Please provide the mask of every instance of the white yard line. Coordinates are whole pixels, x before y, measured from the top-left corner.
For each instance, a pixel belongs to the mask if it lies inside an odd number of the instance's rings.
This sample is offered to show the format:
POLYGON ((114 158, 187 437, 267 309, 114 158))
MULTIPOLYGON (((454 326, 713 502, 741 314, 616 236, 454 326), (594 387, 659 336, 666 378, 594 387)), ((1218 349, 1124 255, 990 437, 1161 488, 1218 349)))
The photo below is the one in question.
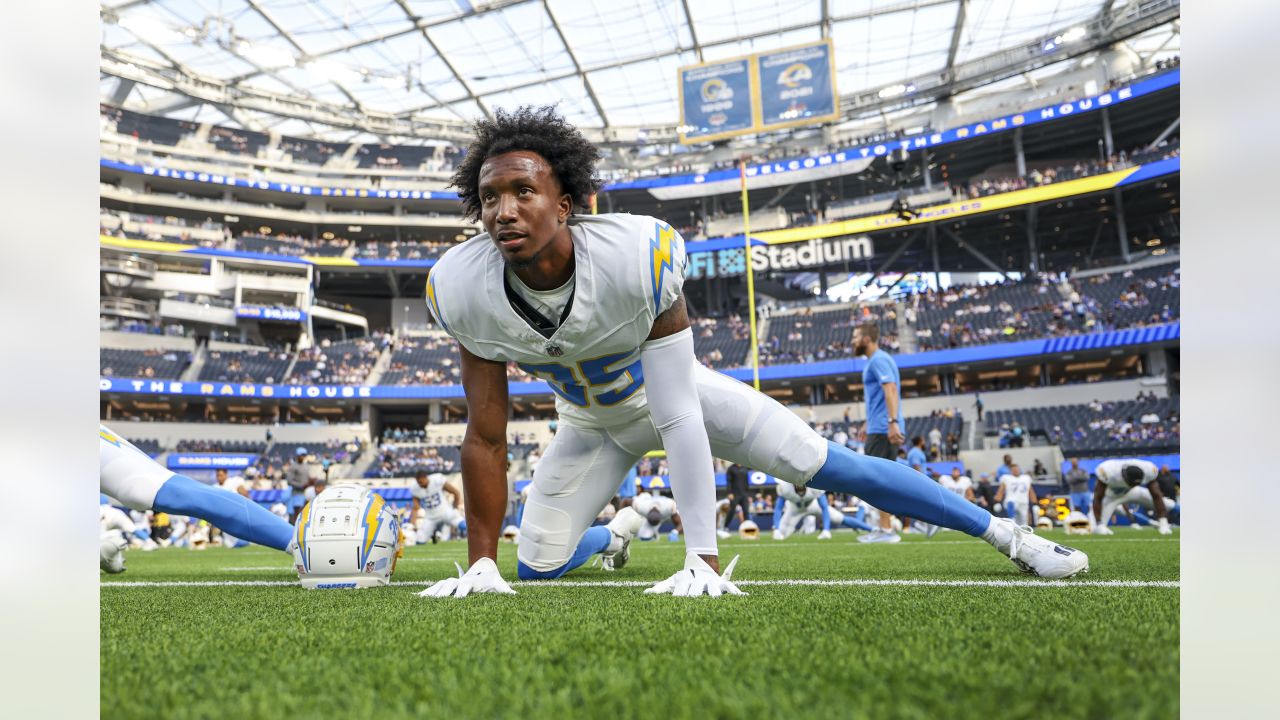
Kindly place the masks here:
MULTIPOLYGON (((861 587, 866 586, 951 587, 1032 588, 1092 587, 1115 588, 1180 588, 1180 581, 1116 580, 1091 581, 1087 580, 942 580, 920 579, 782 579, 778 580, 739 580, 736 584, 743 587, 771 586, 861 587)), ((265 580, 227 581, 121 581, 101 582, 102 587, 156 588, 161 587, 269 587, 298 586, 297 581, 265 580)), ((629 580, 625 581, 557 581, 511 582, 512 586, 521 588, 600 587, 642 588, 651 586, 655 580, 629 580)), ((428 582, 392 581, 392 586, 428 587, 428 582)))

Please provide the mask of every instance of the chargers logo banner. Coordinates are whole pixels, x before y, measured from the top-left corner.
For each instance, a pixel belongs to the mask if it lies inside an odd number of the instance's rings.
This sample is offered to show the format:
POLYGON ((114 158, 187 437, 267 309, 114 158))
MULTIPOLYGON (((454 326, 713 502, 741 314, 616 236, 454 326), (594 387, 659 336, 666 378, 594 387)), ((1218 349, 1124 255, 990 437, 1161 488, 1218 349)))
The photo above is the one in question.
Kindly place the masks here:
POLYGON ((704 141, 740 133, 751 129, 754 124, 750 66, 746 58, 727 61, 680 69, 680 95, 683 131, 682 139, 704 141))
POLYGON ((754 56, 760 85, 760 130, 767 130, 801 124, 825 122, 839 118, 838 96, 835 85, 834 56, 830 40, 818 44, 754 56))

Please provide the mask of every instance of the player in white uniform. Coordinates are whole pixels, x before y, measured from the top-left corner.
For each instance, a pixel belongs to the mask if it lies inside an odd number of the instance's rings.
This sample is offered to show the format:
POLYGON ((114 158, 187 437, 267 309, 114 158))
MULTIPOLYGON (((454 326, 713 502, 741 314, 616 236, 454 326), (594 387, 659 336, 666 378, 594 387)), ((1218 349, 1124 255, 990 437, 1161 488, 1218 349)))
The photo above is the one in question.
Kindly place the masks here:
POLYGON ((203 519, 238 538, 287 552, 293 533, 292 526, 245 496, 202 483, 165 469, 144 453, 106 427, 100 425, 100 491, 134 510, 155 510, 173 515, 184 515, 203 519))
POLYGON ((465 532, 466 525, 459 508, 461 504, 461 495, 454 487, 448 484, 445 475, 438 473, 429 474, 425 471, 419 471, 416 476, 416 484, 411 486, 412 506, 412 514, 417 524, 416 543, 437 542, 436 532, 439 532, 438 541, 449 541, 453 531, 465 532), (419 520, 418 509, 423 510, 423 516, 419 520))
POLYGON ((469 420, 462 448, 463 479, 468 507, 470 568, 462 577, 443 580, 423 593, 429 597, 464 596, 472 592, 512 592, 494 564, 507 496, 505 469, 509 361, 548 383, 555 396, 560 427, 537 468, 518 540, 518 575, 523 579, 556 578, 598 553, 614 554, 625 541, 627 527, 590 527, 593 520, 629 469, 646 452, 664 449, 671 467, 670 484, 685 527, 685 569, 649 590, 684 595, 741 592, 718 573, 712 455, 806 486, 856 495, 887 512, 911 516, 983 537, 1027 572, 1062 578, 1087 568, 1085 554, 1057 546, 952 495, 908 468, 834 447, 778 402, 697 362, 682 290, 687 261, 682 238, 668 224, 650 217, 620 214, 575 216, 600 186, 594 167, 600 153, 550 108, 522 108, 477 122, 474 140, 453 178, 466 213, 481 220, 485 232, 450 249, 433 268, 426 286, 427 304, 436 321, 458 342, 469 420))
POLYGON ((1135 459, 1114 459, 1102 462, 1094 470, 1096 477, 1092 507, 1095 534, 1112 534, 1109 523, 1116 510, 1127 503, 1135 503, 1155 513, 1160 534, 1171 534, 1167 513, 1177 505, 1174 501, 1163 496, 1158 484, 1154 482, 1159 472, 1157 467, 1151 462, 1135 459))
MULTIPOLYGON (((793 484, 779 479, 777 485, 780 513, 775 512, 775 519, 774 539, 783 540, 793 534, 801 522, 805 522, 810 517, 821 520, 822 530, 818 539, 829 539, 831 535, 830 530, 833 525, 847 527, 858 530, 871 531, 871 526, 852 516, 847 516, 840 510, 830 506, 825 492, 814 487, 798 488, 793 484)), ((806 528, 805 532, 812 532, 806 528)))
POLYGON ((662 524, 669 521, 673 523, 677 532, 683 534, 683 523, 675 501, 669 497, 644 491, 637 495, 633 500, 632 507, 644 521, 637 533, 638 540, 647 541, 655 539, 662 524))
POLYGON ((973 484, 971 478, 965 476, 959 466, 955 466, 949 475, 944 475, 939 478, 939 482, 943 488, 956 494, 970 502, 974 501, 973 484))
POLYGON ((1038 501, 1032 485, 1032 479, 1030 475, 1022 473, 1018 465, 1014 464, 1009 467, 1010 472, 1002 476, 999 481, 1000 485, 995 500, 1002 503, 1006 514, 1020 525, 1026 525, 1035 520, 1032 516, 1031 509, 1038 501))

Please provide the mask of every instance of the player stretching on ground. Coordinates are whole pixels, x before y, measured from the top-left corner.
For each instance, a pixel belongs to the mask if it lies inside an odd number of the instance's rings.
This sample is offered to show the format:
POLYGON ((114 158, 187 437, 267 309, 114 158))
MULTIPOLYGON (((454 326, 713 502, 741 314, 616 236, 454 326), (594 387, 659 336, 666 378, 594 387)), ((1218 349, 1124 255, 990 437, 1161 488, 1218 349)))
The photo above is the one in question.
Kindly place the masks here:
POLYGON ((683 535, 683 522, 674 500, 659 493, 652 493, 645 491, 636 496, 631 507, 635 510, 644 521, 637 532, 638 540, 647 541, 655 539, 662 524, 668 521, 672 522, 677 532, 683 535))
POLYGON ((416 543, 424 545, 428 540, 433 543, 450 540, 453 531, 465 532, 467 526, 459 509, 461 502, 461 495, 452 485, 448 484, 444 475, 439 473, 429 474, 421 469, 415 476, 416 484, 411 487, 411 517, 417 518, 417 510, 423 509, 423 518, 417 521, 416 543), (444 498, 446 494, 450 496, 448 501, 444 498))
POLYGON ((885 512, 908 516, 984 538, 1026 572, 1061 578, 1087 569, 1086 555, 1040 538, 961 499, 908 467, 858 454, 828 442, 777 401, 697 362, 682 289, 687 261, 681 236, 659 219, 621 214, 575 216, 601 186, 595 172, 598 151, 550 108, 523 108, 477 122, 475 137, 453 179, 468 216, 479 218, 486 232, 450 249, 433 268, 426 286, 427 303, 438 324, 458 341, 469 420, 461 451, 471 567, 461 577, 442 580, 423 592, 429 596, 464 596, 472 592, 512 592, 494 564, 507 497, 505 467, 508 406, 507 361, 547 381, 555 394, 560 427, 538 466, 520 528, 517 568, 521 579, 555 578, 585 563, 593 554, 620 552, 630 528, 591 525, 631 465, 649 451, 664 448, 670 465, 670 484, 683 518, 686 546, 685 569, 648 590, 683 595, 741 593, 728 578, 718 575, 712 454, 797 484, 857 496, 885 512))
POLYGON ((821 519, 822 530, 818 538, 828 540, 831 536, 830 529, 833 524, 869 532, 874 531, 873 527, 852 516, 847 516, 838 509, 831 508, 825 492, 814 487, 808 487, 801 490, 791 483, 779 480, 777 486, 779 505, 782 509, 780 515, 775 513, 776 522, 773 537, 777 540, 784 540, 796 531, 800 522, 811 516, 821 519))
POLYGON ((1177 504, 1164 497, 1158 484, 1154 482, 1158 474, 1158 468, 1151 462, 1135 459, 1116 459, 1102 462, 1094 470, 1097 479, 1094 490, 1092 508, 1095 534, 1113 534, 1108 524, 1117 509, 1129 503, 1135 503, 1148 510, 1153 510, 1157 518, 1157 526, 1160 534, 1171 534, 1167 513, 1177 504))
POLYGON ((100 492, 138 511, 155 510, 173 515, 190 516, 204 520, 237 538, 287 552, 293 536, 293 526, 243 495, 199 482, 165 469, 144 453, 106 427, 100 425, 100 492))

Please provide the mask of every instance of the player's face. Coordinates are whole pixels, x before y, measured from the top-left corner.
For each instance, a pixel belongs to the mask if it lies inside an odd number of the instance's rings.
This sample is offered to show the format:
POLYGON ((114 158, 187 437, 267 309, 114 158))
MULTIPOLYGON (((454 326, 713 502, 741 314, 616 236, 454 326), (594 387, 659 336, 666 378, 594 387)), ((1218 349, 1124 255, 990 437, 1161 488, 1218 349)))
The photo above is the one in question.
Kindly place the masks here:
POLYGON ((513 151, 487 159, 481 167, 478 187, 481 204, 481 222, 506 262, 518 268, 530 266, 541 252, 555 239, 570 214, 572 206, 569 196, 561 192, 561 187, 548 163, 538 154, 527 151, 513 151))
POLYGON ((419 486, 425 488, 429 485, 429 479, 424 476, 420 477, 416 477, 416 481, 419 486))

